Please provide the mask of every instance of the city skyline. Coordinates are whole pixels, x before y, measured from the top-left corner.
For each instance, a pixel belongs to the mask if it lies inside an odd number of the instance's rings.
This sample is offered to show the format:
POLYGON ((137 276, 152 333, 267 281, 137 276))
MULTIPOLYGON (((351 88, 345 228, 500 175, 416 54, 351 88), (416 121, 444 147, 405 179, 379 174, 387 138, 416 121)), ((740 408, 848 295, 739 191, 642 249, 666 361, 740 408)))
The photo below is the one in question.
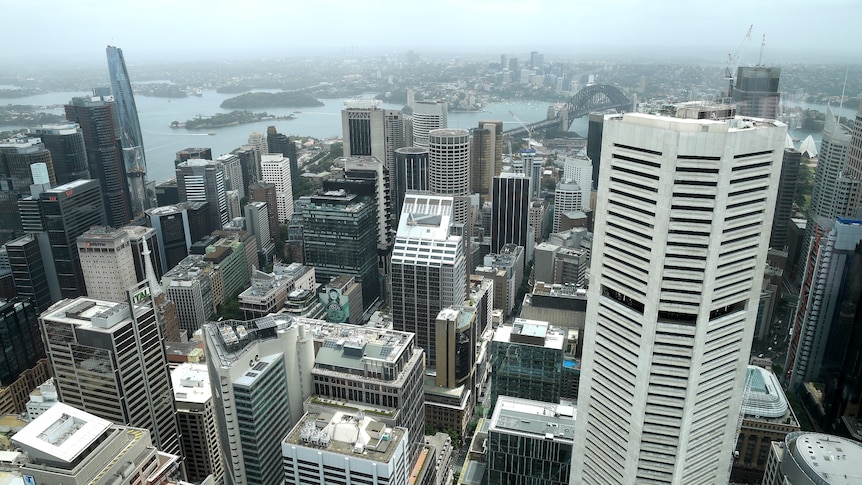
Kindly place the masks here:
MULTIPOLYGON (((51 1, 38 13, 42 23, 51 27, 52 36, 31 36, 32 22, 10 22, 5 29, 0 44, 8 45, 26 38, 26 49, 0 51, 0 67, 26 65, 77 66, 96 64, 105 45, 120 45, 136 63, 268 57, 392 54, 412 50, 426 54, 448 52, 459 56, 479 51, 520 53, 539 48, 552 56, 562 53, 589 58, 607 56, 640 58, 645 52, 660 57, 694 57, 721 62, 738 47, 749 25, 754 25, 751 41, 741 57, 744 65, 757 63, 762 34, 767 35, 766 56, 769 62, 805 58, 820 62, 839 59, 858 60, 851 38, 854 20, 862 17, 862 5, 852 0, 824 0, 815 5, 798 0, 776 4, 731 0, 709 5, 699 4, 696 11, 680 0, 656 3, 633 0, 595 1, 570 3, 509 1, 457 3, 447 0, 429 10, 388 1, 376 2, 370 10, 364 4, 327 0, 304 6, 261 0, 253 0, 236 9, 234 3, 190 1, 175 3, 159 0, 103 10, 98 2, 74 3, 51 1), (406 26, 413 22, 435 26, 457 35, 433 36, 433 42, 422 36, 405 37, 403 29, 377 29, 373 36, 353 36, 356 25, 406 26), (265 25, 268 19, 279 18, 292 19, 289 29, 258 28, 254 37, 241 35, 246 25, 265 25), (815 37, 798 35, 802 24, 820 26, 815 37), (513 34, 508 24, 546 26, 513 34), (79 25, 98 19, 99 28, 81 29, 79 25)), ((35 18, 23 3, 12 3, 3 9, 9 18, 35 18)))

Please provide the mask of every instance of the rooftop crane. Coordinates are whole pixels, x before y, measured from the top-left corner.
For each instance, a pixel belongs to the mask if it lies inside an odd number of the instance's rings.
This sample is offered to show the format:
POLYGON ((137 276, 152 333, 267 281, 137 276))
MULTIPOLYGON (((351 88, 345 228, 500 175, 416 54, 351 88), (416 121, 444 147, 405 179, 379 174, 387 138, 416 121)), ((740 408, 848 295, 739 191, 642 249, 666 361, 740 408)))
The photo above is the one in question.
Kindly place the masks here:
POLYGON ((740 55, 746 42, 751 40, 751 35, 753 28, 753 24, 751 24, 746 34, 740 44, 735 53, 728 53, 728 60, 725 75, 725 79, 728 80, 728 86, 727 96, 731 98, 737 69, 739 64, 740 55))
MULTIPOLYGON (((528 135, 527 142, 528 148, 533 145, 541 147, 542 145, 538 142, 533 139, 530 128, 511 111, 508 113, 526 130, 528 135)), ((511 153, 511 148, 510 151, 511 153)))

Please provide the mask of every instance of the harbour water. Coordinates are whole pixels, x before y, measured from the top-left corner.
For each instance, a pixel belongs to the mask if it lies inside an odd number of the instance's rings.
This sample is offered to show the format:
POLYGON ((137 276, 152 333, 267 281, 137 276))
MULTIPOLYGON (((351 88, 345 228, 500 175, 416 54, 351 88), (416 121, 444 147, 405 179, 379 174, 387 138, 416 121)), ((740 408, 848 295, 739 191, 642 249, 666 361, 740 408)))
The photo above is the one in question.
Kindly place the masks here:
MULTIPOLYGON (((215 156, 229 152, 246 142, 251 132, 265 132, 268 126, 275 126, 280 133, 323 139, 341 137, 341 112, 345 99, 321 99, 323 106, 308 108, 273 108, 252 110, 256 112, 264 111, 275 116, 294 115, 294 120, 265 121, 213 129, 190 130, 170 128, 172 121, 184 122, 197 116, 209 116, 216 113, 232 111, 218 107, 222 101, 235 95, 217 93, 213 90, 206 90, 201 97, 194 96, 172 99, 141 96, 135 97, 144 140, 148 166, 148 176, 150 180, 160 181, 173 177, 175 152, 188 147, 210 147, 215 156)), ((510 115, 510 111, 525 123, 540 121, 546 117, 549 104, 537 101, 515 101, 489 105, 481 112, 449 112, 447 125, 451 128, 473 129, 482 120, 503 120, 505 129, 516 128, 520 124, 510 115)), ((63 115, 62 106, 76 96, 88 96, 88 92, 58 92, 8 100, 0 100, 3 104, 17 104, 56 107, 45 111, 63 115)), ((588 121, 584 118, 573 122, 571 129, 585 136, 588 121)), ((383 108, 400 109, 401 105, 383 103, 383 108)), ((21 128, 12 126, 0 126, 0 131, 21 128)))

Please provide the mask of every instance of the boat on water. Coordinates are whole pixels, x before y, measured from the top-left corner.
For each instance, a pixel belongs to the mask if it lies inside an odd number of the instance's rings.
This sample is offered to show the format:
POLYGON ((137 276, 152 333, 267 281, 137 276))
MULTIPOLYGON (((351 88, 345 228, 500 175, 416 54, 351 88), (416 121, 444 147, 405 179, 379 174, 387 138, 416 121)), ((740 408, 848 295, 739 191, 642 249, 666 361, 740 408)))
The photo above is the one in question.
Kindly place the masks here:
POLYGON ((216 132, 211 132, 207 133, 208 135, 212 136, 216 135, 216 132))

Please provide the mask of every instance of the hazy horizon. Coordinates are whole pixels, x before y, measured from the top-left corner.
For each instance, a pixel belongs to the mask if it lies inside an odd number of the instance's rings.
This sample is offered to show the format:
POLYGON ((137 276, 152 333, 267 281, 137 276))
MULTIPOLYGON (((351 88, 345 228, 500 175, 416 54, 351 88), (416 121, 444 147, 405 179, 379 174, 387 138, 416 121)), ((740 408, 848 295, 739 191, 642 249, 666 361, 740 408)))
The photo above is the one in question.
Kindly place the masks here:
POLYGON ((469 2, 442 0, 423 8, 390 0, 366 3, 323 0, 304 5, 268 0, 249 0, 244 2, 189 0, 175 3, 161 0, 124 4, 122 9, 111 9, 107 2, 49 0, 34 8, 20 1, 4 6, 4 17, 21 21, 6 22, 0 37, 0 70, 36 71, 104 66, 106 45, 122 47, 129 65, 246 59, 402 55, 411 50, 422 56, 474 57, 508 55, 522 58, 534 50, 544 53, 546 61, 601 58, 652 61, 685 61, 721 65, 738 49, 750 25, 754 26, 751 37, 742 50, 740 65, 757 63, 763 34, 767 35, 763 61, 768 64, 797 63, 861 63, 862 55, 851 36, 862 13, 862 1, 846 0, 763 2, 728 0, 709 2, 622 0, 564 2, 543 1, 480 0, 469 2))

